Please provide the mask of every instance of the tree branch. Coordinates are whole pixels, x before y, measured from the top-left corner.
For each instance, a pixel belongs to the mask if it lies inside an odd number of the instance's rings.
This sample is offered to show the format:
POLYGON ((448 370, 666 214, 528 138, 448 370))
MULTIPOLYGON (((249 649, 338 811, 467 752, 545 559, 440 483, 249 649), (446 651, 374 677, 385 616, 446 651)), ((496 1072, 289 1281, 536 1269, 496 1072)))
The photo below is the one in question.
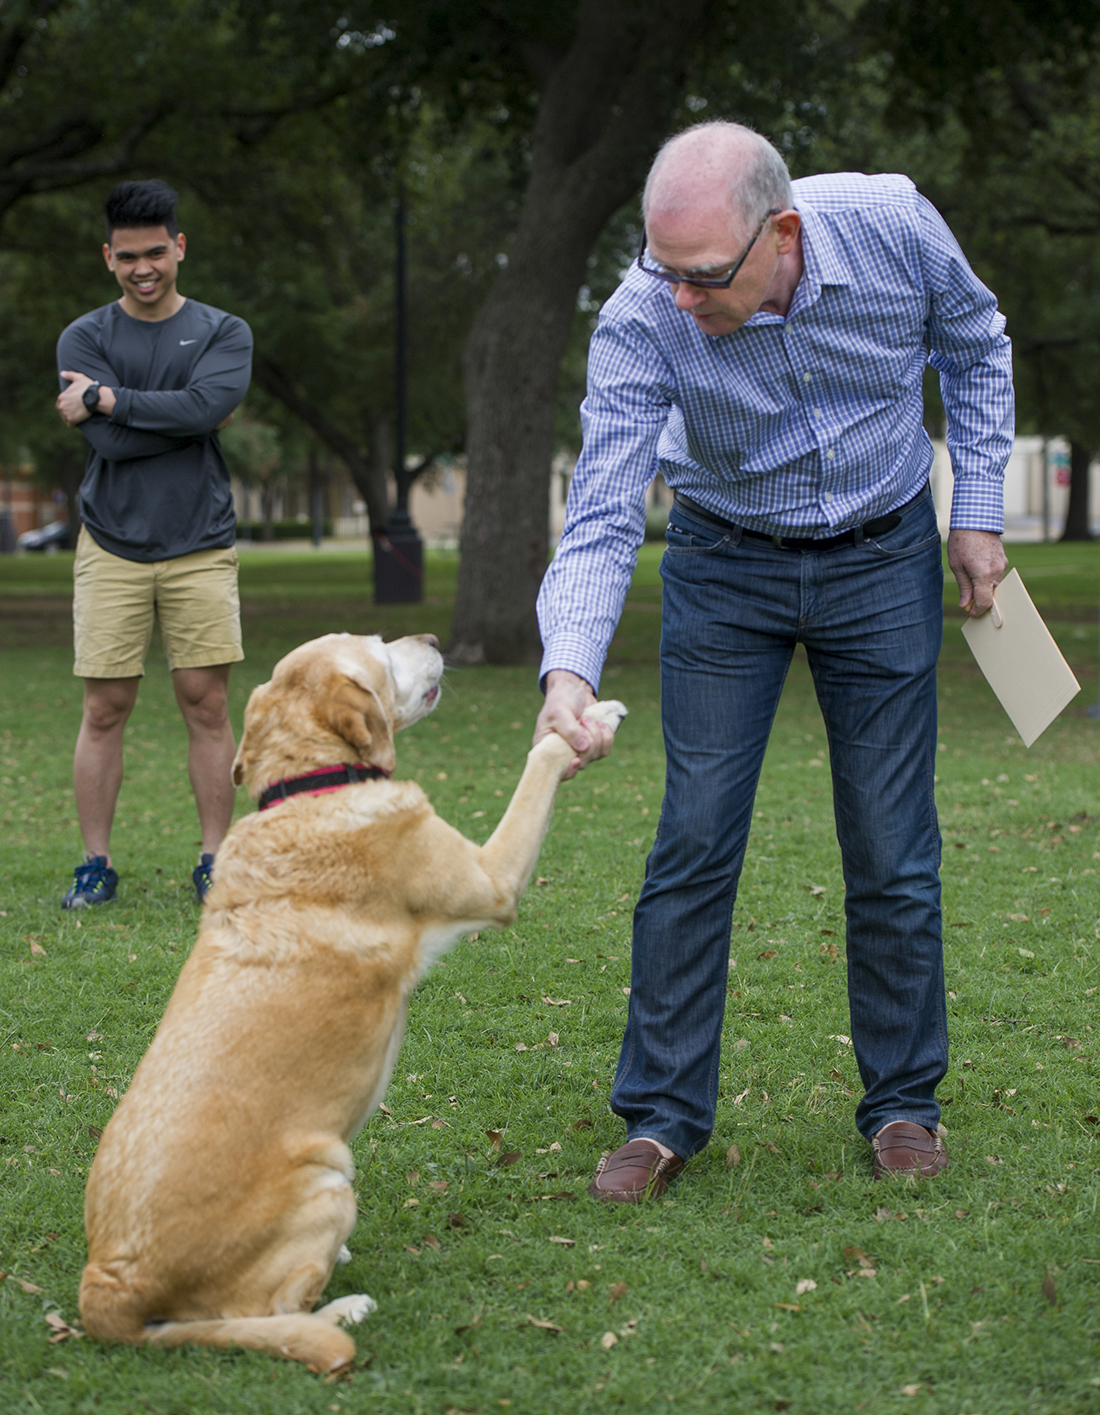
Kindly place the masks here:
POLYGON ((372 534, 384 533, 388 522, 388 505, 384 483, 380 488, 368 461, 354 441, 326 417, 309 398, 296 387, 290 377, 276 364, 258 350, 253 357, 253 379, 310 428, 318 438, 343 460, 366 505, 372 534))

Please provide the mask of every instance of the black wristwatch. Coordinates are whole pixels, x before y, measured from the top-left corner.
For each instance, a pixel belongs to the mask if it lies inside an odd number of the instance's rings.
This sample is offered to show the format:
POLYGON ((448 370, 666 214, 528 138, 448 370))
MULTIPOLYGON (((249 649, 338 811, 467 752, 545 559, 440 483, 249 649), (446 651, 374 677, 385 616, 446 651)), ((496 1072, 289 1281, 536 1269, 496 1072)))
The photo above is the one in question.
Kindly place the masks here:
POLYGON ((84 391, 82 395, 82 400, 85 406, 90 411, 95 412, 99 401, 100 383, 96 382, 89 385, 84 391))

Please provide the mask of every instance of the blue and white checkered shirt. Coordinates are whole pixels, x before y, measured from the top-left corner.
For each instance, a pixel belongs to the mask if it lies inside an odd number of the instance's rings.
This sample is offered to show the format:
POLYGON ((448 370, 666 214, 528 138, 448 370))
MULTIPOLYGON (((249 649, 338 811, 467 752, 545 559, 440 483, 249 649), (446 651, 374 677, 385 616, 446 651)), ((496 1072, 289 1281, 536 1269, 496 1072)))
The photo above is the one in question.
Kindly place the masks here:
POLYGON ((802 225, 804 271, 787 317, 759 311, 731 335, 708 337, 675 305, 673 288, 634 267, 602 310, 588 353, 588 392, 580 410, 585 444, 571 483, 562 540, 541 587, 538 610, 544 650, 541 672, 569 668, 596 688, 644 536, 646 489, 659 470, 668 484, 728 520, 764 532, 825 537, 890 511, 916 495, 928 476, 933 452, 922 423, 922 376, 927 363, 939 372, 955 481, 951 526, 1003 531, 1003 475, 1015 432, 1010 344, 994 295, 977 279, 944 221, 907 177, 844 173, 798 179, 793 186, 802 225))

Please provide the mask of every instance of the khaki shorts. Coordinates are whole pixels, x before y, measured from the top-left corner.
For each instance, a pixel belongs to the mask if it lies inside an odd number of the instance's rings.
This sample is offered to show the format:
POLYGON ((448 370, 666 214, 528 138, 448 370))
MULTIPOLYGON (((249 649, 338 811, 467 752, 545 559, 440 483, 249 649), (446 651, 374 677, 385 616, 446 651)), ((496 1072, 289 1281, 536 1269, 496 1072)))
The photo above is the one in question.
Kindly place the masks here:
POLYGON ((86 678, 122 678, 142 675, 156 617, 159 623, 170 669, 206 667, 243 660, 238 591, 238 558, 235 548, 212 549, 158 562, 136 562, 107 553, 83 527, 79 536, 74 565, 74 605, 75 675, 86 678))

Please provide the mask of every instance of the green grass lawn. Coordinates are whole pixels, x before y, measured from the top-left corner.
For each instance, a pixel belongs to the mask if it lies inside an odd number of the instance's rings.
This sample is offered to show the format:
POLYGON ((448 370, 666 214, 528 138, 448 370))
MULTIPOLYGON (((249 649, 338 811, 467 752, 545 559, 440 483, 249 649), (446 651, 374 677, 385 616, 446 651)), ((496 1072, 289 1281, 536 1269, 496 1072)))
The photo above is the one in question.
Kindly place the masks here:
MULTIPOLYGON (((635 1209, 594 1206, 583 1192, 599 1155, 623 1138, 606 1102, 626 1013, 631 912, 660 805, 662 775, 656 649, 660 622, 656 548, 646 547, 602 688, 631 708, 611 758, 564 787, 537 874, 514 928, 461 943, 420 987, 387 1103, 355 1141, 360 1219, 329 1293, 371 1292, 380 1310, 355 1332, 360 1356, 350 1376, 328 1384, 299 1367, 246 1352, 117 1350, 72 1338, 50 1345, 50 1314, 74 1322, 83 1248, 81 1196, 95 1141, 152 1035, 197 927, 189 886, 198 833, 184 765, 184 734, 156 648, 128 734, 128 762, 113 846, 122 880, 119 903, 79 918, 56 907, 79 852, 68 771, 80 704, 66 621, 71 557, 0 559, 0 807, 6 827, 0 893, 0 1411, 177 1415, 325 1412, 765 1411, 1056 1415, 1100 1410, 1100 1252, 1097 1061, 1100 1038, 1100 726, 1083 712, 1097 696, 1097 548, 1055 545, 1010 547, 1085 691, 1029 752, 1018 741, 949 617, 941 676, 940 801, 952 1065, 941 1089, 952 1167, 932 1184, 873 1185, 868 1150, 851 1123, 860 1088, 847 1034, 842 881, 832 821, 824 734, 804 658, 795 659, 768 753, 734 927, 718 1122, 713 1142, 660 1203, 635 1209)), ((456 559, 430 556, 424 606, 374 608, 363 556, 255 551, 241 556, 247 659, 232 675, 235 724, 250 690, 295 642, 330 629, 447 634, 456 559)), ((422 781, 440 813, 478 841, 489 835, 519 774, 539 699, 530 669, 451 670, 438 712, 398 741, 398 774, 422 781)))

